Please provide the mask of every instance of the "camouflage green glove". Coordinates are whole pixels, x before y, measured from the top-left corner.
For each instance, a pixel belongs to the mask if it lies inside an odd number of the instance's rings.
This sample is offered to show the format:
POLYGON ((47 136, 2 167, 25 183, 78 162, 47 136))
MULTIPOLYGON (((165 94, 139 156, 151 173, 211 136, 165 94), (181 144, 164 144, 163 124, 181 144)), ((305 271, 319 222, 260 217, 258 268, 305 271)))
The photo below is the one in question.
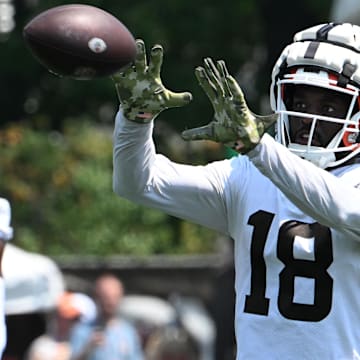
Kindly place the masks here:
POLYGON ((161 45, 155 45, 151 50, 149 65, 147 63, 145 45, 142 39, 136 40, 137 48, 137 55, 133 65, 124 71, 112 76, 122 108, 127 119, 142 123, 150 122, 154 118, 162 111, 168 108, 184 106, 192 100, 192 96, 190 92, 176 93, 165 88, 160 77, 160 73, 163 59, 163 49, 161 45))
POLYGON ((186 140, 211 140, 222 143, 229 146, 240 153, 246 153, 256 146, 265 132, 277 119, 277 115, 273 114, 265 116, 256 115, 250 111, 245 101, 243 93, 235 79, 229 74, 224 61, 221 60, 217 62, 216 67, 211 58, 204 59, 204 67, 200 67, 196 68, 195 73, 200 85, 203 89, 212 103, 214 110, 214 120, 207 125, 202 127, 186 130, 182 133, 182 137, 186 140))

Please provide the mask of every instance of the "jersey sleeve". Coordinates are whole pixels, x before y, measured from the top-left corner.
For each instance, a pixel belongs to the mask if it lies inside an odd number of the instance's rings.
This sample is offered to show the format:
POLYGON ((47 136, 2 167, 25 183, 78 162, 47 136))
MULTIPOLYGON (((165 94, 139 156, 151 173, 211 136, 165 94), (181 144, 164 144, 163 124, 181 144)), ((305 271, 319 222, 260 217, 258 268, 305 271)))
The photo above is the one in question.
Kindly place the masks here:
MULTIPOLYGON (((352 181, 344 181, 341 177, 337 177, 331 173, 318 167, 306 160, 300 158, 278 143, 269 135, 265 134, 257 147, 248 154, 250 159, 263 175, 267 177, 300 209, 313 218, 322 224, 346 233, 355 238, 359 239, 360 235, 360 190, 354 186, 360 182, 360 178, 352 181)), ((359 170, 356 174, 360 174, 359 170)))
POLYGON ((224 161, 203 166, 192 166, 173 162, 163 155, 156 153, 155 146, 152 138, 153 124, 139 124, 126 120, 120 111, 117 115, 114 132, 113 175, 113 191, 120 196, 139 204, 159 209, 169 214, 210 228, 223 233, 227 233, 226 203, 224 193, 226 179, 231 167, 224 161))

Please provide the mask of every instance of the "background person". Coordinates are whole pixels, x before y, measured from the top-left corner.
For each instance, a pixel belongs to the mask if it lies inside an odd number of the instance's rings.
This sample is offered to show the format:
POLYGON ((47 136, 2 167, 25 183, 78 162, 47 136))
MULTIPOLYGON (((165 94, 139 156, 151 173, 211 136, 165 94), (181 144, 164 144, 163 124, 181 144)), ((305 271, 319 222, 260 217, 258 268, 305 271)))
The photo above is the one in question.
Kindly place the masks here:
POLYGON ((94 320, 96 316, 96 306, 92 299, 88 296, 81 293, 66 292, 59 297, 56 308, 49 316, 47 322, 47 332, 34 340, 30 345, 26 355, 26 360, 69 360, 71 356, 71 348, 69 338, 72 327, 78 322, 86 323, 94 320))
POLYGON ((94 288, 94 299, 97 305, 97 316, 94 321, 87 323, 78 323, 73 329, 71 334, 72 360, 102 360, 106 359, 127 360, 143 360, 143 354, 138 333, 133 325, 124 319, 119 317, 119 306, 124 294, 124 288, 122 283, 118 278, 111 274, 105 274, 97 277, 94 288))

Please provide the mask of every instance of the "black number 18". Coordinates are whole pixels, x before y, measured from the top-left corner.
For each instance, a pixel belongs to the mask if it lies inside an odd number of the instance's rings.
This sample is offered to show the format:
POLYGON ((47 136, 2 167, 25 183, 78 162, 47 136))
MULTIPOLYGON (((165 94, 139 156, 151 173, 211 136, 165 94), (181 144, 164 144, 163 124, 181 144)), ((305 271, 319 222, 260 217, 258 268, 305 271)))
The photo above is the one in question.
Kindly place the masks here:
MULTIPOLYGON (((289 220, 280 227, 277 242, 277 256, 285 265, 279 275, 279 289, 277 302, 279 311, 286 319, 309 321, 319 321, 325 318, 331 310, 332 302, 333 279, 327 271, 333 260, 332 242, 330 229, 317 223, 307 224, 289 220), (314 280, 314 304, 294 303, 295 277, 309 278, 314 280), (295 259, 293 251, 295 236, 305 236, 314 239, 314 260, 295 259)), ((268 234, 275 214, 263 211, 258 211, 249 217, 248 224, 254 227, 251 244, 251 275, 250 294, 246 296, 244 312, 264 315, 268 315, 270 299, 265 297, 266 287, 266 265, 263 254, 268 234)))

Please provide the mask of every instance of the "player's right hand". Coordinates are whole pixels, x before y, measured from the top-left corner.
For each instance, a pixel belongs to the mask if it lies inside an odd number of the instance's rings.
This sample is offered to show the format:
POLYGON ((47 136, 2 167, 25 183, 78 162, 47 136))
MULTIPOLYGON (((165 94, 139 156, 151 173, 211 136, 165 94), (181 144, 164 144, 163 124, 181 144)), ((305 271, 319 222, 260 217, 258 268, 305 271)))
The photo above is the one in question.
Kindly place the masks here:
POLYGON ((192 99, 192 95, 188 92, 176 93, 166 89, 162 82, 160 75, 163 58, 163 49, 161 45, 156 45, 152 47, 148 64, 147 62, 145 45, 142 39, 136 40, 137 50, 137 55, 133 65, 124 71, 116 74, 112 76, 116 89, 120 103, 126 118, 130 120, 142 123, 150 122, 153 119, 163 110, 174 107, 180 107, 189 103, 192 99))

